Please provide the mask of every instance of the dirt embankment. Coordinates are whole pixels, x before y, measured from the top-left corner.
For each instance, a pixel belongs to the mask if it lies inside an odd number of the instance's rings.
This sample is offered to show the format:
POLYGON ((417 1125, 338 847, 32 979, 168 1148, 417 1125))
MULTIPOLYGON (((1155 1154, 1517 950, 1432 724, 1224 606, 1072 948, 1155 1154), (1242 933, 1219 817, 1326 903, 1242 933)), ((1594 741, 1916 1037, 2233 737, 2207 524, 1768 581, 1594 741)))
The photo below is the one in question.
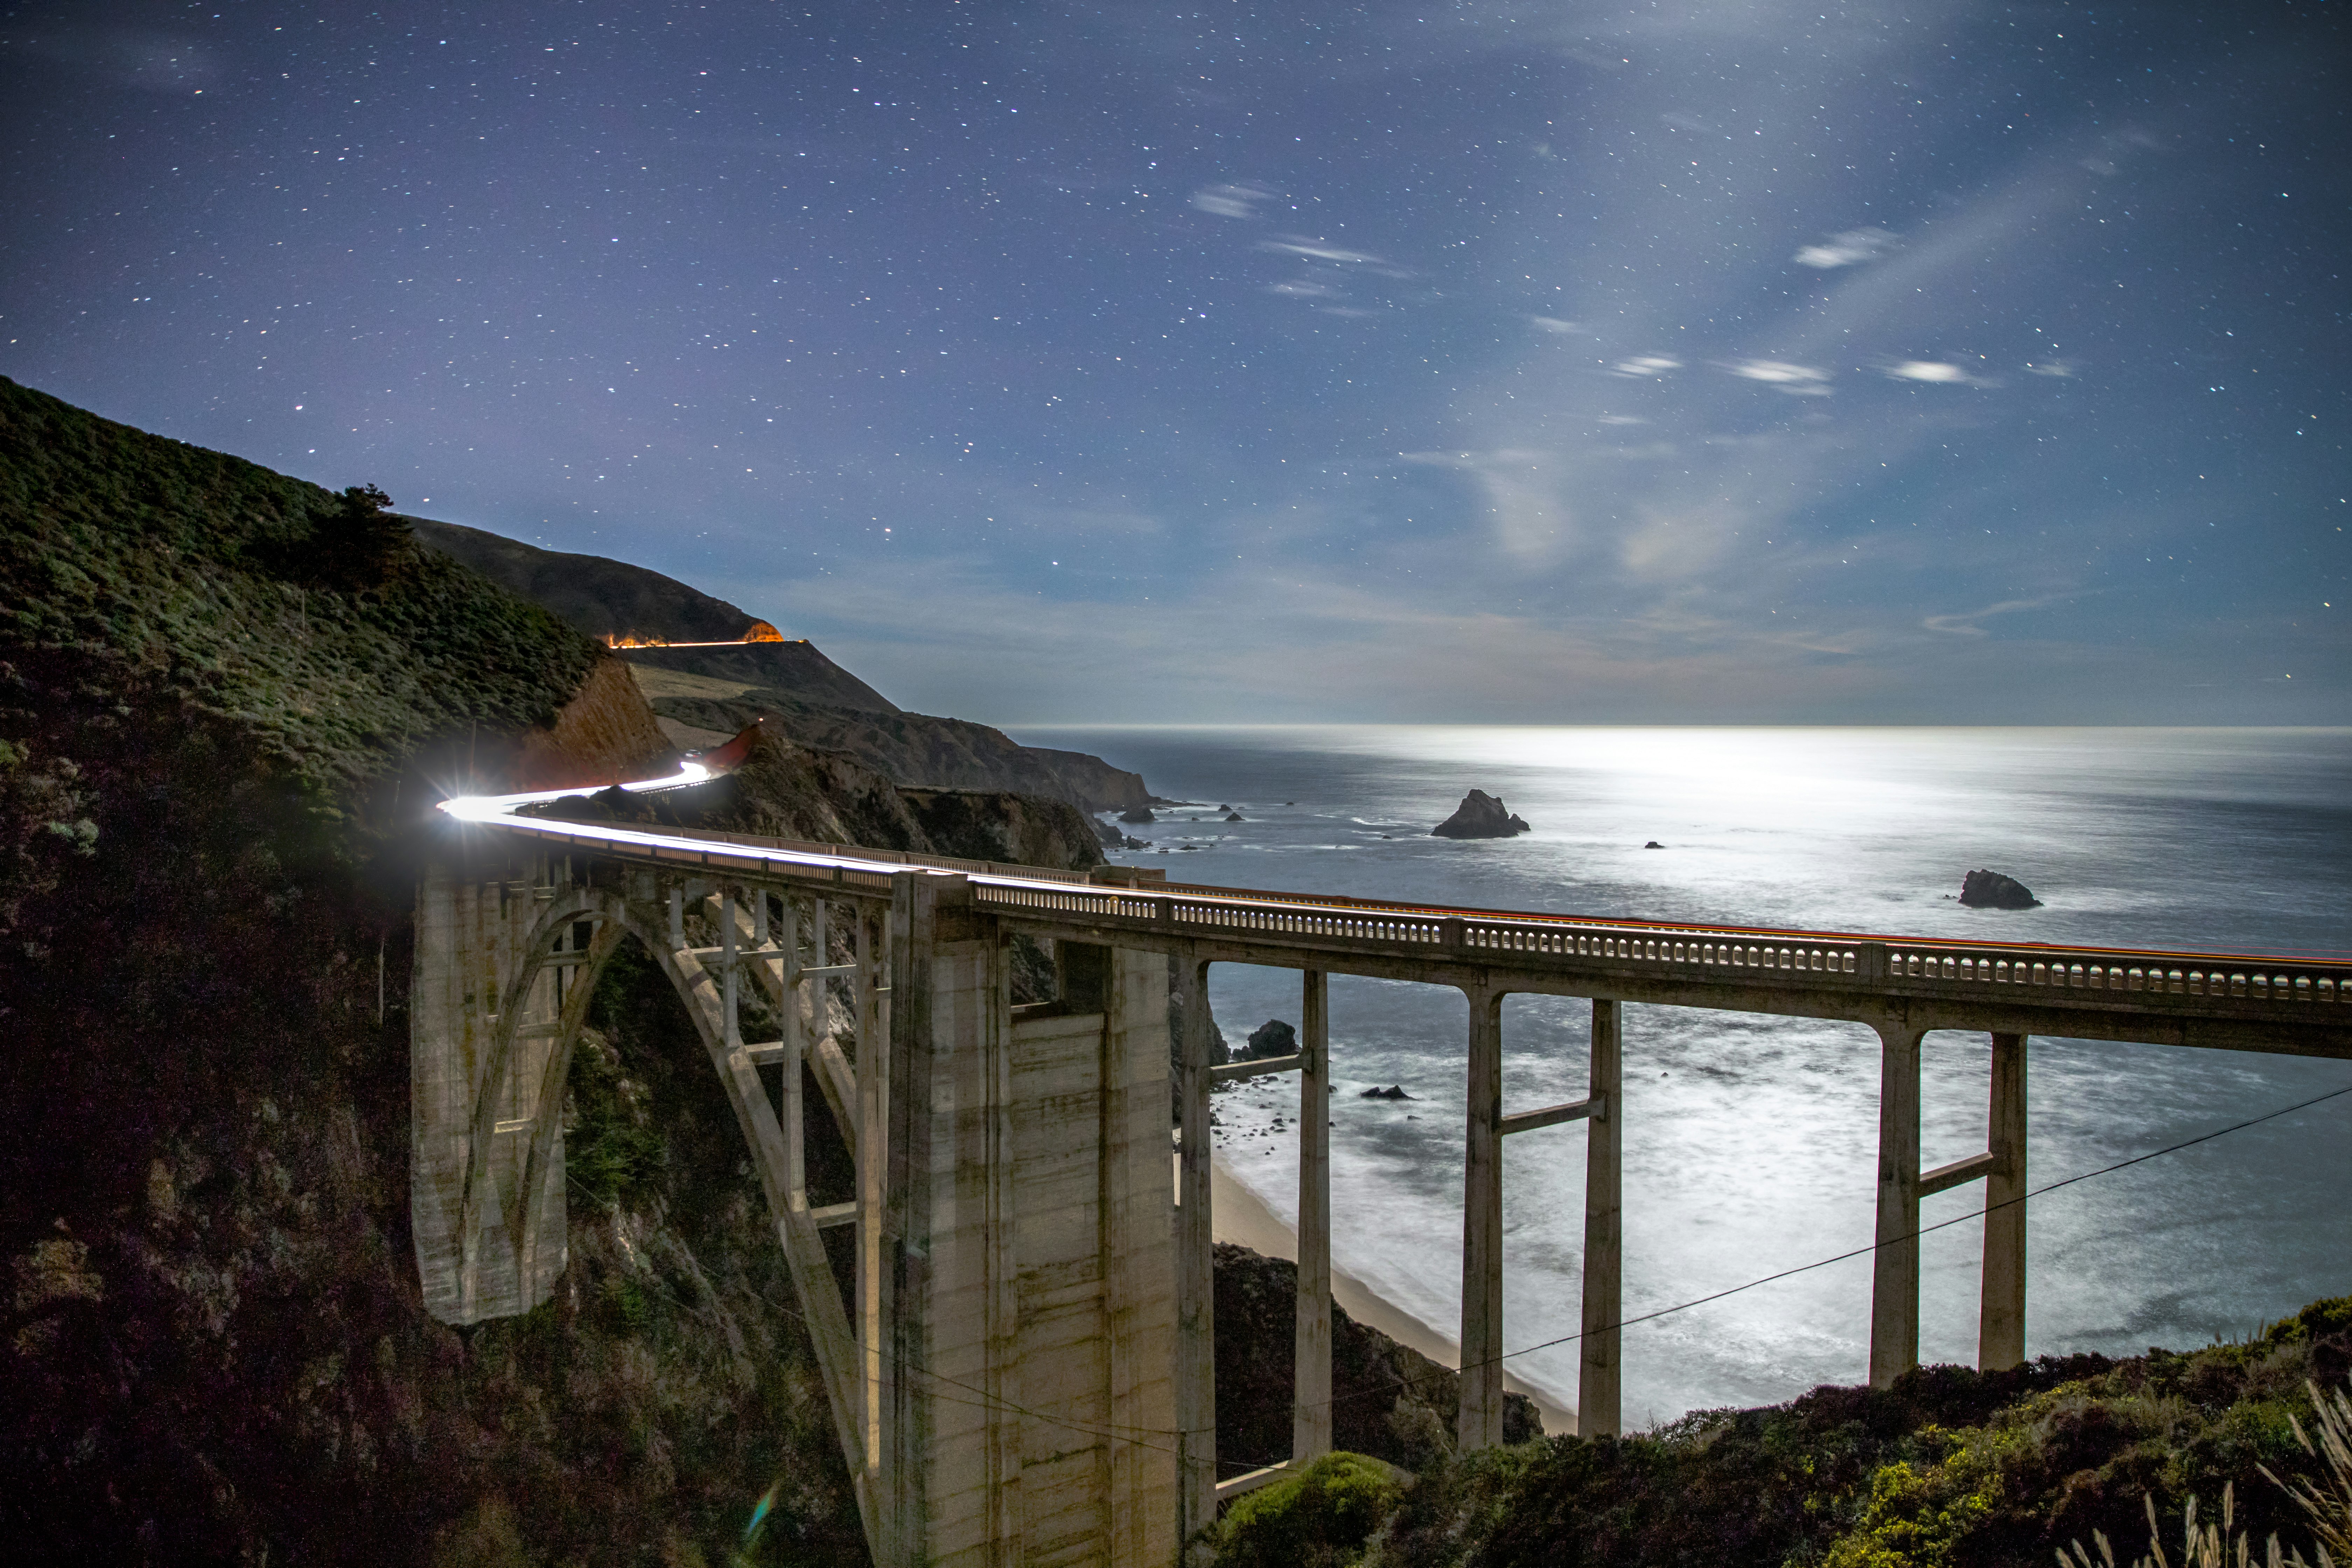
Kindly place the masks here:
POLYGON ((680 755, 659 725, 625 663, 609 656, 594 661, 582 684, 550 723, 535 726, 523 736, 509 788, 521 791, 611 784, 663 776, 676 770, 680 755))

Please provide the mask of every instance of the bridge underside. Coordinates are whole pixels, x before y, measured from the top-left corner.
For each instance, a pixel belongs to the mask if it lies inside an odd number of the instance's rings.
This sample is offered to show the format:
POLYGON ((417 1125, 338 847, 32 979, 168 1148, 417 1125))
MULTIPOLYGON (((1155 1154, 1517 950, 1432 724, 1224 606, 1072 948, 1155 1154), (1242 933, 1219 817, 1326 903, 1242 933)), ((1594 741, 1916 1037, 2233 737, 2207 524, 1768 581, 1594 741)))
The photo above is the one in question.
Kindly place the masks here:
POLYGON ((937 907, 942 887, 916 874, 832 888, 703 879, 536 856, 497 868, 436 864, 420 887, 412 1044, 415 1243, 428 1310, 453 1324, 518 1315, 548 1300, 567 1261, 561 1115, 564 1078, 598 970, 625 933, 643 942, 675 984, 731 1096, 793 1269, 877 1563, 1166 1565, 1176 1559, 1175 1317, 1169 1118, 1168 963, 1159 953, 1065 943, 1059 1003, 1014 1008, 1006 944, 994 921, 937 907), (812 1208, 800 1147, 803 1114, 832 1117, 857 1166, 850 1204, 812 1208), (821 1228, 854 1228, 857 1273, 845 1290, 825 1260, 821 1228), (744 1016, 782 1023, 775 1039, 744 1039, 744 1016), (802 1084, 816 1084, 820 1104, 803 1109, 802 1084))

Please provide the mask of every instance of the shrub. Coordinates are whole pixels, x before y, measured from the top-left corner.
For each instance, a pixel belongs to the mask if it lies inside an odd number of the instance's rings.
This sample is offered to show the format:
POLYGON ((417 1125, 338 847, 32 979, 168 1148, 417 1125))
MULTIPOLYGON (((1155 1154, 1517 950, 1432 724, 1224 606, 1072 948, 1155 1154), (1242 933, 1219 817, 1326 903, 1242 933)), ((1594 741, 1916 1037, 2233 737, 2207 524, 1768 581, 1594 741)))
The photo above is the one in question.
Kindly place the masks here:
POLYGON ((1331 1568, 1356 1562, 1371 1533, 1394 1508, 1401 1489, 1391 1468, 1378 1460, 1338 1451, 1319 1458, 1295 1478, 1274 1483, 1238 1500, 1211 1531, 1217 1568, 1331 1568))

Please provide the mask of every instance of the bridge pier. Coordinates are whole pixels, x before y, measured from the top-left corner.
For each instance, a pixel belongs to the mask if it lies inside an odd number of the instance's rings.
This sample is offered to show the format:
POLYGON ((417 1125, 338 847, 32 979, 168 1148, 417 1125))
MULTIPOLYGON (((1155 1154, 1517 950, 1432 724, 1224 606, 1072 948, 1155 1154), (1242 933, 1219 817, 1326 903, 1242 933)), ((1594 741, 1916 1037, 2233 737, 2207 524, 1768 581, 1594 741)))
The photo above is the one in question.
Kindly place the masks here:
POLYGON ((1869 1370, 1871 1385, 1884 1388, 1917 1365, 1919 1255, 1921 1044, 1925 1032, 1898 1023, 1875 1025, 1881 1042, 1881 1091, 1869 1370))
POLYGON ((1481 987, 1465 991, 1469 1002, 1461 1319, 1457 1443, 1465 1451, 1492 1447, 1503 1441, 1502 1319, 1503 1299, 1502 1221, 1501 994, 1481 987))
POLYGON ((1178 1450, 1177 1534, 1188 1563, 1206 1563, 1208 1552, 1198 1538, 1216 1516, 1214 1311, 1210 1099, 1213 1038, 1207 984, 1209 964, 1192 949, 1177 955, 1183 1034, 1178 1068, 1179 1139, 1175 1257, 1177 1331, 1174 1404, 1178 1450))
POLYGON ((1303 973, 1300 1041, 1301 1066, 1298 1129, 1298 1206, 1292 1464, 1304 1467, 1332 1449, 1332 1354, 1329 1131, 1332 1116, 1328 1059, 1328 975, 1318 969, 1303 973))
POLYGON ((1988 1372, 2013 1367, 2024 1360, 2024 1316, 2026 1279, 2027 1036, 1993 1032, 1988 1101, 1987 1151, 1923 1173, 1919 1168, 1921 1043, 1927 1031, 1881 1023, 1882 1074, 1876 1245, 1874 1261, 1870 1382, 1884 1388, 1917 1366, 1920 1266, 1920 1200, 1982 1178, 1986 1182, 1979 1312, 1979 1368, 1988 1372))
POLYGON ((1588 1097, 1593 1109, 1587 1119, 1587 1165, 1584 1221, 1581 1330, 1577 1428, 1579 1436, 1616 1436, 1621 1429, 1622 1070, 1622 1002, 1596 998, 1591 1005, 1588 1097))
POLYGON ((1987 1148, 1992 1163, 1987 1174, 1979 1333, 1979 1368, 1985 1371, 2007 1370, 2024 1362, 2027 1250, 2027 1036, 1995 1032, 1992 1040, 1987 1148))

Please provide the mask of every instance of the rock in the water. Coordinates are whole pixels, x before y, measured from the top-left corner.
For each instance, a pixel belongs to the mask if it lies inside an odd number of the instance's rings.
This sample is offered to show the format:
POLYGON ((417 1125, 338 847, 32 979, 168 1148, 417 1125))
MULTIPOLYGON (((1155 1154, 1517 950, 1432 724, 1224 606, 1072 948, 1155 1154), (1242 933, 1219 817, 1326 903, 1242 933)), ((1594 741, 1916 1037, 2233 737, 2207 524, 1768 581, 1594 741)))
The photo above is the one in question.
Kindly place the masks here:
POLYGON ((2009 876, 1986 869, 1976 869, 1966 874, 1959 898, 1961 904, 1976 907, 2007 909, 2027 909, 2040 906, 2040 901, 2028 888, 2009 876))
POLYGON ((1097 823, 1097 834, 1102 843, 1108 847, 1118 847, 1122 846, 1127 837, 1118 827, 1108 823, 1097 823))
POLYGON ((1229 823, 1237 823, 1246 820, 1238 811, 1228 813, 1224 820, 1229 823))
POLYGON ((1453 816, 1432 830, 1433 836, 1453 838, 1486 838, 1506 837, 1530 831, 1529 824, 1508 811, 1501 800, 1473 788, 1453 816))
POLYGON ((1649 840, 1643 846, 1646 849, 1664 849, 1663 844, 1655 840, 1649 840))
POLYGON ((1360 1098, 1370 1100, 1403 1100, 1417 1098, 1411 1095, 1398 1085, 1391 1085, 1385 1089, 1374 1088, 1361 1091, 1360 1098))
POLYGON ((1135 824, 1150 824, 1157 820, 1148 806, 1137 806, 1122 814, 1118 819, 1122 822, 1135 824))
POLYGON ((1299 1047, 1294 1026, 1277 1019, 1271 1019, 1249 1034, 1244 1055, 1250 1059, 1272 1059, 1296 1055, 1299 1047))

